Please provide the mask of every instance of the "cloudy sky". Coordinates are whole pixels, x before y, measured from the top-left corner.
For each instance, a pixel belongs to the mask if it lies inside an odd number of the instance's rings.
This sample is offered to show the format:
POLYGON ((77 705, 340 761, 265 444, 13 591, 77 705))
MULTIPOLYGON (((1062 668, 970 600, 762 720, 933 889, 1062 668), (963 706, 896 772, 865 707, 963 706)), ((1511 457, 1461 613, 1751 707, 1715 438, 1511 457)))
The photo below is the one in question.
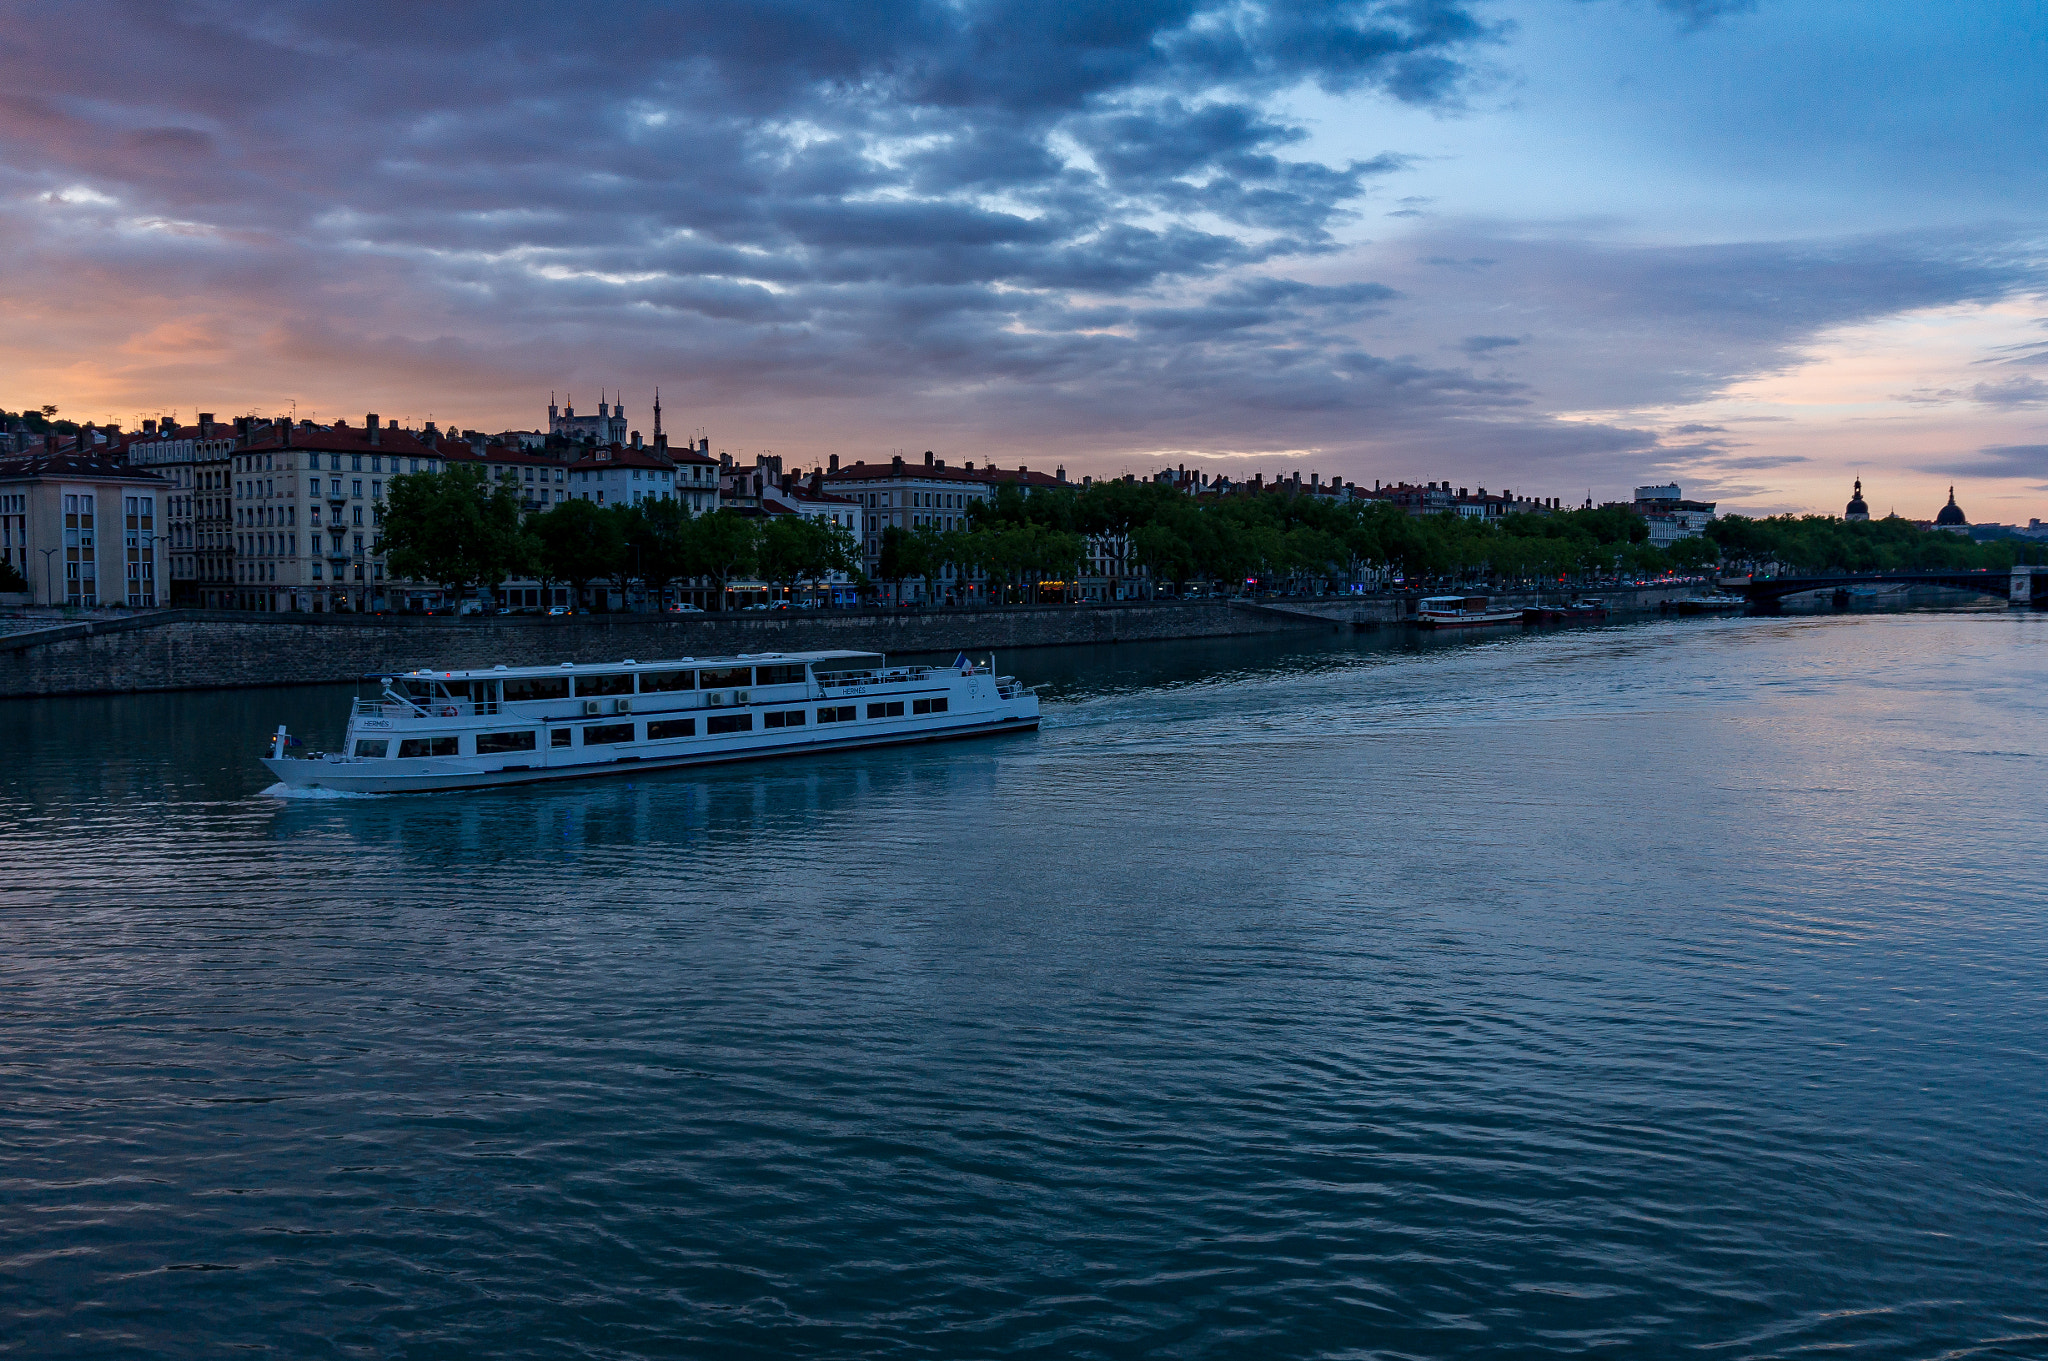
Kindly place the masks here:
POLYGON ((2048 516, 2048 21, 2038 0, 1908 4, 1868 0, 1128 0, 1060 3, 780 0, 609 4, 14 0, 0 36, 0 407, 49 402, 80 418, 279 412, 530 429, 554 390, 586 410, 616 387, 641 430, 658 383, 671 431, 706 430, 715 448, 810 461, 902 451, 1104 474, 1181 462, 1216 470, 1424 480, 1602 500, 1669 477, 1733 510, 1839 509, 1860 472, 1875 510, 1929 517, 1952 482, 1975 521, 2048 516))

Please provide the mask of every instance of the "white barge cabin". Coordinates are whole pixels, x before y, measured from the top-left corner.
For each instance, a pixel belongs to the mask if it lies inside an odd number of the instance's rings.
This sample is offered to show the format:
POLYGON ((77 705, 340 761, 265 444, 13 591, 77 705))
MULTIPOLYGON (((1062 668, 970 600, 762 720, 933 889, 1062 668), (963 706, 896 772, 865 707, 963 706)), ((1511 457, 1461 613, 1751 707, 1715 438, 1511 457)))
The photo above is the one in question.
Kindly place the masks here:
POLYGON ((381 695, 355 699, 342 752, 287 755, 293 739, 280 726, 265 764, 287 787, 377 793, 457 789, 1035 729, 1040 717, 1032 689, 962 656, 951 666, 889 666, 881 653, 834 651, 529 667, 414 672, 380 677, 381 695))

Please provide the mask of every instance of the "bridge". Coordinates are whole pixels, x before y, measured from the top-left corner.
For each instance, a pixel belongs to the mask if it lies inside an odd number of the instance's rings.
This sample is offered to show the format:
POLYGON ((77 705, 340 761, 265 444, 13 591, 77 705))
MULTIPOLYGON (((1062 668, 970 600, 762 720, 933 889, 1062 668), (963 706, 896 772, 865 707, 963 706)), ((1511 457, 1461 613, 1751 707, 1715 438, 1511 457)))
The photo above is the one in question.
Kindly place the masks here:
POLYGON ((1856 588, 1895 586, 1932 586, 1998 596, 2016 604, 2048 608, 2048 567, 2017 566, 2009 570, 1992 569, 1974 570, 1942 569, 1769 578, 1744 582, 1723 580, 1722 590, 1746 597, 1753 607, 1772 609, 1788 596, 1812 592, 1848 592, 1856 588))

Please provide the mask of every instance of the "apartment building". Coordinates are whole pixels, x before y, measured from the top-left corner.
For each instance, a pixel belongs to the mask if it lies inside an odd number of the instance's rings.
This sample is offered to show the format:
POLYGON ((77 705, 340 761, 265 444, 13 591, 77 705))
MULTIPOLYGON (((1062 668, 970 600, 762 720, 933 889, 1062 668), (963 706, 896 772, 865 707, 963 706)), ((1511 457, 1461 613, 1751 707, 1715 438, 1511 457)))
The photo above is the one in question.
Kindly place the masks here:
MULTIPOLYGON (((1040 490, 1068 487, 1063 469, 1051 475, 1021 467, 1013 470, 987 465, 978 469, 971 460, 956 470, 927 450, 921 463, 913 463, 898 454, 887 464, 859 462, 841 467, 836 455, 822 480, 824 488, 855 503, 864 568, 871 578, 880 579, 882 536, 890 526, 906 531, 927 526, 943 532, 966 527, 967 512, 972 505, 992 499, 1000 485, 1013 485, 1026 496, 1040 490)), ((962 575, 951 565, 931 584, 934 596, 965 600, 981 591, 981 573, 962 575)), ((903 587, 905 600, 922 599, 923 582, 907 582, 903 587)))
POLYGON ((46 451, 0 459, 0 553, 28 579, 32 602, 41 605, 156 607, 166 603, 168 543, 161 532, 169 485, 154 472, 132 468, 104 454, 55 453, 46 451))

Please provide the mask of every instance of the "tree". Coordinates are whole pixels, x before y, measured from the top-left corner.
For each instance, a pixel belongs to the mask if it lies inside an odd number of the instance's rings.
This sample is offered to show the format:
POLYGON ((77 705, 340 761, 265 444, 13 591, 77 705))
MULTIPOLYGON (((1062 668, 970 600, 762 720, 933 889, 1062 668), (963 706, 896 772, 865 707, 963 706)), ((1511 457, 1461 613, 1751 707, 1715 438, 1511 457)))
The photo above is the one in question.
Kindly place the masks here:
POLYGON ((770 522, 763 534, 763 565, 772 580, 811 582, 814 592, 821 591, 827 578, 833 573, 853 571, 859 546, 849 528, 817 517, 786 516, 770 522), (765 567, 772 555, 777 561, 772 570, 765 567))
POLYGON ((381 538, 390 571, 397 577, 436 581, 453 594, 462 595, 473 584, 493 589, 521 564, 523 547, 518 493, 508 485, 491 486, 484 468, 471 464, 450 464, 438 473, 401 474, 388 482, 388 501, 381 538))
POLYGON ((759 534, 755 522, 731 509, 721 509, 691 520, 689 575, 711 577, 717 585, 715 608, 724 609, 726 584, 733 578, 752 570, 757 556, 759 534))
POLYGON ((671 497, 645 499, 629 508, 623 528, 625 544, 636 560, 635 569, 645 589, 660 602, 672 582, 691 574, 691 518, 679 500, 671 497))
POLYGON ((9 593, 27 592, 30 588, 26 579, 18 568, 10 561, 0 560, 0 592, 9 593))
POLYGON ((900 603, 901 583, 907 575, 913 575, 905 561, 907 534, 900 526, 888 525, 882 531, 877 567, 880 579, 894 586, 900 603))
POLYGON ((546 577, 569 582, 579 603, 590 581, 614 575, 625 548, 617 520, 589 500, 566 500, 531 518, 527 528, 538 545, 538 570, 546 577))
POLYGON ((804 576, 809 547, 808 520, 800 514, 791 512, 770 517, 761 528, 758 555, 760 572, 771 584, 781 587, 786 596, 804 576))

